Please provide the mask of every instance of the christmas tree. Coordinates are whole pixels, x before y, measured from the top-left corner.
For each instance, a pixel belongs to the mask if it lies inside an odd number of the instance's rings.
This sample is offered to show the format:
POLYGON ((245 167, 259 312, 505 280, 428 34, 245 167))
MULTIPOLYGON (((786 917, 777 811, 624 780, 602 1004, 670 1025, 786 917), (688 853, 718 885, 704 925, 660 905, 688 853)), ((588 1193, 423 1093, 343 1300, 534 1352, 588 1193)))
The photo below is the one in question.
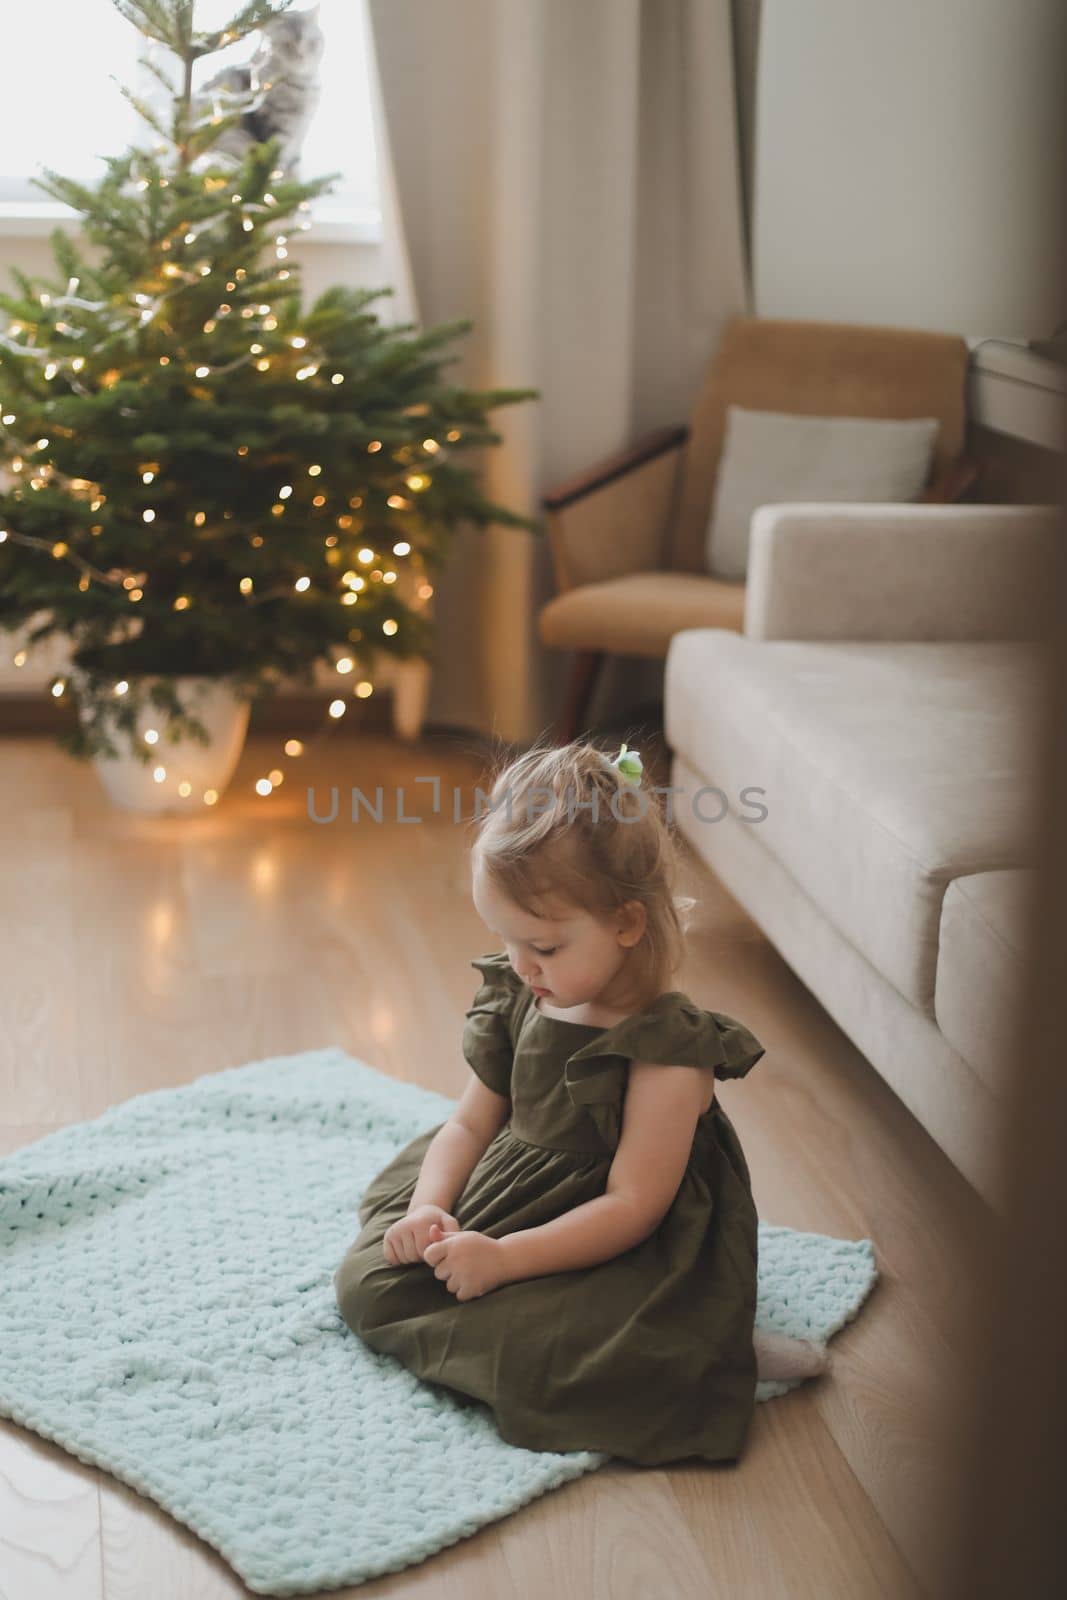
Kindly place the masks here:
POLYGON ((252 144, 240 161, 214 147, 246 114, 251 97, 231 93, 220 106, 193 86, 204 59, 250 35, 286 9, 291 0, 252 0, 218 31, 197 30, 193 0, 114 0, 150 44, 140 61, 165 93, 148 100, 128 94, 153 133, 144 146, 108 159, 98 184, 80 184, 47 169, 37 185, 78 212, 90 254, 60 228, 52 234, 56 281, 12 273, 19 292, 0 295, 10 320, 0 342, 0 628, 30 628, 29 644, 57 632, 70 640, 73 671, 52 683, 52 694, 75 693, 82 719, 60 742, 76 756, 119 754, 117 739, 147 762, 152 756, 133 735, 143 695, 172 715, 170 738, 207 735, 168 680, 180 675, 224 677, 246 698, 273 693, 284 679, 312 685, 316 662, 356 664, 364 694, 380 655, 429 655, 434 625, 420 609, 459 525, 537 525, 486 499, 458 451, 500 442, 487 419, 492 408, 535 396, 534 390, 471 391, 445 382, 452 345, 472 324, 459 320, 419 333, 414 324, 384 326, 370 307, 386 290, 329 289, 306 310, 286 242, 336 175, 304 182, 279 165, 278 140, 252 144))

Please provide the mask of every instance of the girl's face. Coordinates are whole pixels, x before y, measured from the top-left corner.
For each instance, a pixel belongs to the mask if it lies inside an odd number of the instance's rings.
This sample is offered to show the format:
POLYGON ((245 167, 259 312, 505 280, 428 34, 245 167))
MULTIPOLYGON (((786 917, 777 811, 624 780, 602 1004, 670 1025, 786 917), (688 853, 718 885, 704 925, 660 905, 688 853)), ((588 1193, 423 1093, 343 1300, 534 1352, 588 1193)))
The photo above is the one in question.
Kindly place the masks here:
POLYGON ((628 903, 607 923, 576 907, 561 908, 559 915, 549 920, 524 911, 507 896, 476 865, 473 876, 474 905, 491 933, 501 940, 515 973, 552 1007, 564 1009, 600 999, 625 963, 627 951, 638 942, 644 929, 644 908, 637 902, 628 903))

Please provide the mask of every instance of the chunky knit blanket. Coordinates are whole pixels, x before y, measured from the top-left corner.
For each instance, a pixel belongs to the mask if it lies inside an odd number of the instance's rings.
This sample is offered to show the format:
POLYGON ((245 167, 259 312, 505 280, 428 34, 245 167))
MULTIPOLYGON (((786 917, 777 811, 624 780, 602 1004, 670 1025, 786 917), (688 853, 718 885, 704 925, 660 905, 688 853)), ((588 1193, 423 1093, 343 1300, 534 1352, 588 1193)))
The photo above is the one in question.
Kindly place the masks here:
MULTIPOLYGON (((141 1094, 88 1123, 59 1130, 0 1162, 0 1412, 151 1498, 219 1551, 254 1592, 284 1597, 352 1585, 423 1560, 556 1486, 603 1465, 602 1453, 534 1453, 503 1442, 481 1403, 457 1403, 368 1348, 346 1328, 335 1307, 332 1274, 359 1227, 356 1208, 367 1183, 401 1146, 452 1111, 455 1101, 389 1077, 333 1047, 223 1070, 179 1088, 141 1094)), ((759 1323, 825 1339, 855 1315, 877 1278, 871 1240, 843 1240, 760 1224, 759 1323)), ((761 1400, 795 1385, 760 1384, 761 1400)))

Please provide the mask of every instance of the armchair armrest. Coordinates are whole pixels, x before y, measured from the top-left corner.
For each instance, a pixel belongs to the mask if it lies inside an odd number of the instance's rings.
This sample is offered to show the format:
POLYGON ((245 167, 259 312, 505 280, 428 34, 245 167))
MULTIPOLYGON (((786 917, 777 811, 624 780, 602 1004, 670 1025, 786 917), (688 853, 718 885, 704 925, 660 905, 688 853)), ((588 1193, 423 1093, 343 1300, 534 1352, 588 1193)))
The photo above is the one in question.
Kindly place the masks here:
POLYGON ((589 494, 664 453, 678 448, 688 437, 688 428, 684 425, 673 425, 649 433, 623 450, 614 453, 580 474, 574 476, 548 491, 542 499, 546 511, 562 510, 589 494))
POLYGON ((661 568, 666 532, 674 505, 682 449, 689 431, 682 425, 655 430, 627 449, 609 456, 589 470, 556 486, 543 496, 557 585, 561 592, 583 584, 638 571, 661 568))
POLYGON ((1061 514, 1057 506, 838 504, 782 504, 757 508, 752 521, 743 634, 758 639, 945 641, 1039 637, 1051 623, 1049 579, 1061 514))

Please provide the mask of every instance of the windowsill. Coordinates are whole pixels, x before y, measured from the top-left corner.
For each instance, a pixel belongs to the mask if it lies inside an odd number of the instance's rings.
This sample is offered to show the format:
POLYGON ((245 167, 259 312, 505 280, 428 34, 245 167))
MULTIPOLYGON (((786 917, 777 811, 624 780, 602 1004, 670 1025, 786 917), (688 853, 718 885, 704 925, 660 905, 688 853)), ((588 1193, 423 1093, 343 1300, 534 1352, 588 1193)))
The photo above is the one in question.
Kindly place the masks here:
POLYGON ((971 366, 975 369, 1001 375, 1040 388, 1067 394, 1067 367, 1030 349, 1024 340, 993 337, 983 337, 969 341, 971 366))
MULTIPOLYGON (((382 240, 381 213, 371 208, 345 210, 335 205, 312 206, 310 229, 302 230, 295 227, 289 236, 291 244, 352 243, 380 244, 382 240)), ((79 223, 79 213, 57 201, 0 201, 0 237, 48 237, 56 226, 79 223)))
POLYGON ((1057 452, 1063 449, 1067 371, 1063 365, 1031 350, 1023 340, 977 336, 968 340, 970 351, 968 382, 969 413, 973 420, 984 427, 1057 452))

